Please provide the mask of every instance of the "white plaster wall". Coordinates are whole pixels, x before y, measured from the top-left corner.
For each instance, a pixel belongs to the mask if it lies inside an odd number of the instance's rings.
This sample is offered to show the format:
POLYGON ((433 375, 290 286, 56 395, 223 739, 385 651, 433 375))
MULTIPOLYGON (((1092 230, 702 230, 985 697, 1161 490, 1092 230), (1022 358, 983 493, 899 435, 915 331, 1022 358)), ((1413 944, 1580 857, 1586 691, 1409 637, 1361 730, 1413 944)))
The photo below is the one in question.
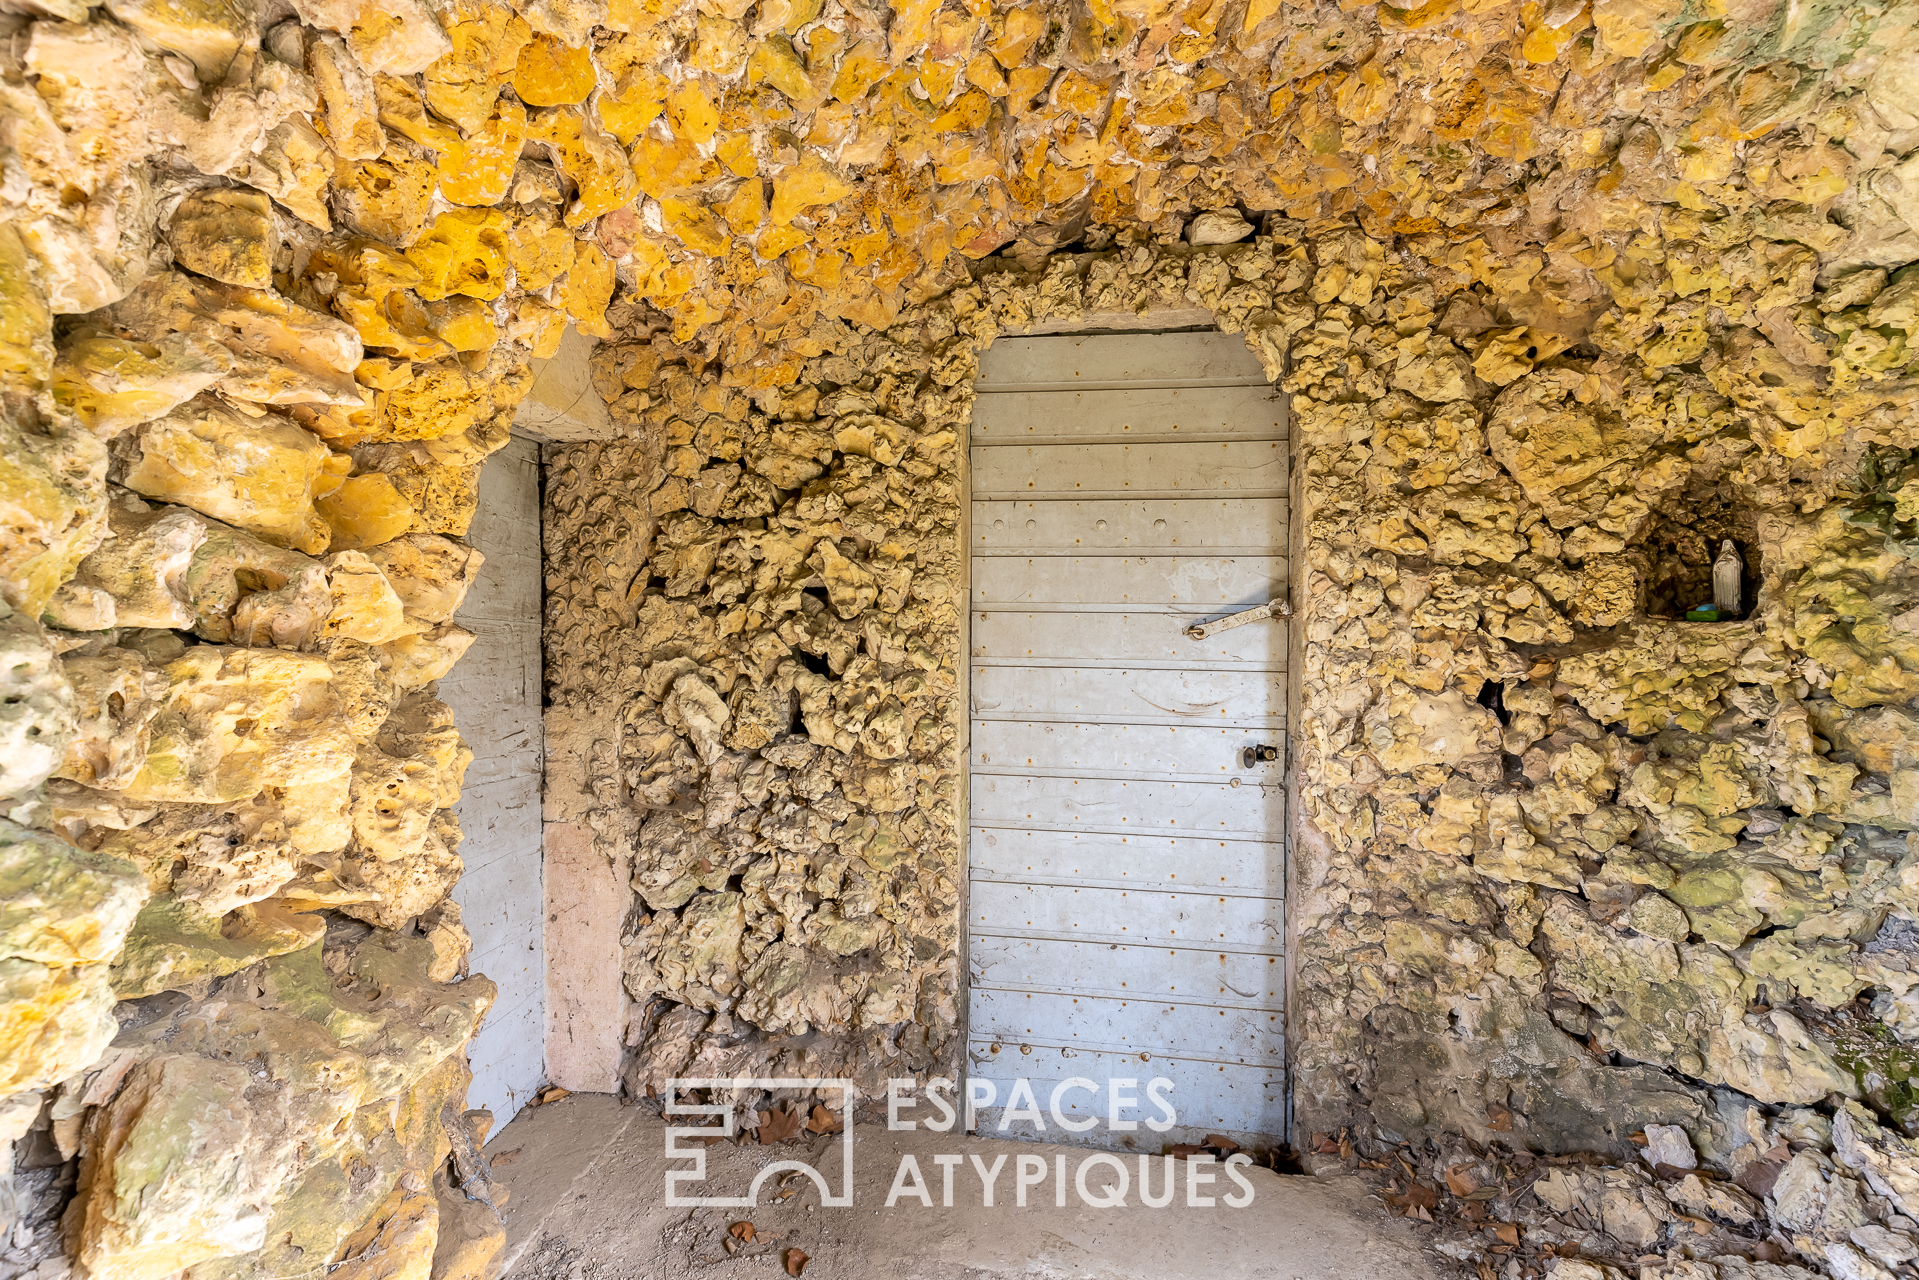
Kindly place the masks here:
POLYGON ((455 621, 477 635, 472 647, 439 687, 475 757, 456 810, 464 838, 460 851, 466 869, 454 892, 474 944, 470 967, 499 985, 499 997, 471 1045, 472 1084, 468 1106, 490 1108, 501 1125, 512 1117, 544 1081, 545 964, 541 814, 542 736, 540 501, 538 444, 517 437, 488 461, 481 476, 478 511, 467 537, 487 558, 455 621))

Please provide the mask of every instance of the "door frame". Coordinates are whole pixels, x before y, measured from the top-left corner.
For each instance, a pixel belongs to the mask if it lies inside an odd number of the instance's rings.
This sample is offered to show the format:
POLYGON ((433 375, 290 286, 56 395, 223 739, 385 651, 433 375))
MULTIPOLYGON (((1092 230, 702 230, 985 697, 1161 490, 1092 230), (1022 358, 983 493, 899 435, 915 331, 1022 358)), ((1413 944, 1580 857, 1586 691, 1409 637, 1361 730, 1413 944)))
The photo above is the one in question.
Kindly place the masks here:
MULTIPOLYGON (((1283 961, 1285 1093, 1284 1140, 1295 1147, 1296 1043, 1294 1005, 1297 930, 1293 854, 1301 823, 1295 739, 1299 730, 1303 656, 1298 623, 1304 601, 1300 583, 1304 552, 1303 473, 1289 396, 1287 411, 1288 433, 1287 565, 1286 596, 1293 616, 1277 625, 1287 626, 1287 720, 1285 756, 1280 783, 1286 802, 1285 830, 1281 833, 1284 903, 1283 961)), ((971 754, 972 522, 971 407, 959 451, 960 557, 959 613, 961 618, 957 705, 959 760, 956 813, 960 858, 958 884, 958 1088, 963 1102, 970 1074, 970 866, 971 754)), ((1049 336, 1096 336, 1220 331, 1215 312, 1205 307, 1157 307, 1144 312, 1090 312, 1074 320, 1051 320, 997 331, 993 340, 1049 336)), ((1276 381, 1269 384, 1278 394, 1287 395, 1276 381)), ((990 345, 977 353, 983 358, 990 345)))

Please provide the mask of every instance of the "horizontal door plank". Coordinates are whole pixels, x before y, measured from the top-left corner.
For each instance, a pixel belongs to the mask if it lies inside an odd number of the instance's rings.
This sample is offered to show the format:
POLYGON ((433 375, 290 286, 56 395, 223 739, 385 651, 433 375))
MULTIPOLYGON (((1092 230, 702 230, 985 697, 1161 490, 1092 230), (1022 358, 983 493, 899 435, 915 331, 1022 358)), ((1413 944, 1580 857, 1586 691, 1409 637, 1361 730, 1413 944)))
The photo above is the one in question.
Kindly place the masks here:
POLYGON ((1092 495, 1173 498, 1188 496, 1283 497, 1287 492, 1288 446, 1284 440, 1170 444, 1030 445, 982 446, 972 449, 972 490, 979 499, 1064 498, 1092 495))
POLYGON ((1288 434, 1287 399, 1264 384, 1248 387, 1112 389, 1007 393, 978 396, 972 412, 971 438, 974 444, 1071 442, 1077 444, 1238 438, 1283 439, 1288 434))
MULTIPOLYGON (((1124 1152, 1130 1181, 1126 1204, 1140 1204, 1137 1153, 1156 1156, 1173 1143, 1199 1144, 1209 1135, 1222 1134, 1247 1147, 1261 1147, 1283 1137, 1286 1119, 1286 1075, 1280 1065, 1247 1065, 1150 1053, 1102 1053, 1067 1047, 1037 1047, 974 1037, 968 1042, 969 1077, 994 1084, 993 1105, 979 1107, 975 1114, 976 1133, 989 1136, 1041 1138, 1047 1142, 1124 1152), (1042 1113, 1038 1125, 1026 1117, 1012 1118, 1006 1105, 1019 1079, 1026 1078, 1042 1113), (1061 1130, 1049 1111, 1056 1090, 1073 1077, 1095 1081, 1097 1094, 1074 1088, 1059 1091, 1059 1112, 1073 1124, 1096 1121, 1089 1130, 1061 1130), (1156 1077, 1171 1082, 1158 1091, 1175 1114, 1173 1127, 1161 1133, 1145 1126, 1146 1119, 1164 1122, 1166 1112, 1146 1099, 1148 1083, 1156 1077), (1122 1082, 1117 1097, 1136 1099, 1131 1105, 1113 1105, 1112 1081, 1122 1082), (1111 1124, 1114 1119, 1136 1126, 1127 1131, 1111 1124)), ((1166 1165, 1156 1157, 1148 1166, 1150 1192, 1156 1199, 1165 1195, 1166 1165)), ((1013 1192, 1005 1174, 996 1190, 1001 1202, 1012 1203, 1013 1192)), ((1184 1165, 1174 1161, 1175 1195, 1183 1196, 1184 1165)), ((929 1106, 901 1114, 906 1118, 938 1118, 929 1106)), ((1088 1187, 1097 1195, 1105 1169, 1088 1173, 1088 1187)), ((1233 1185, 1217 1174, 1222 1195, 1233 1185)), ((1027 1110, 1023 1094, 1016 1109, 1027 1110)))
POLYGON ((977 718, 1235 727, 1248 730, 1285 728, 1286 674, 1225 671, 1003 666, 973 664, 970 691, 972 709, 977 718))
POLYGON ((969 748, 969 765, 975 772, 1101 775, 1127 774, 1254 784, 1282 782, 1284 734, 1235 728, 1014 721, 983 721, 974 727, 969 748), (1281 748, 1282 758, 1242 767, 1241 749, 1258 743, 1281 748))
POLYGON ((1077 1047, 1096 1052, 1164 1054, 1173 1050, 1187 1056, 1246 1065, 1283 1066, 1284 1015, 1276 1011, 1233 1009, 1150 1000, 1128 1000, 992 990, 974 987, 971 1008, 971 1035, 990 1041, 1077 1047))
POLYGON ((1282 497, 1262 498, 1086 499, 974 501, 971 512, 971 537, 974 557, 1049 555, 1231 553, 1258 555, 1282 555, 1287 545, 1288 502, 1282 497))
POLYGON ((1096 607, 1109 612, 1132 608, 1152 608, 1198 619, 1257 605, 1286 595, 1289 564, 1283 555, 1251 555, 1234 557, 1155 555, 1151 556, 979 556, 973 563, 972 586, 974 606, 997 605, 1096 607))
POLYGON ((972 983, 977 987, 1026 991, 1047 991, 1132 999, 1149 997, 1278 1012, 1284 1008, 1284 966, 1276 955, 1166 948, 1039 939, 983 936, 973 939, 969 959, 972 983))
POLYGON ((1226 630, 1200 641, 1184 636, 1185 627, 1202 619, 1201 614, 1146 613, 1141 614, 974 611, 971 624, 971 658, 976 662, 1021 663, 1036 659, 1055 659, 1102 663, 1129 662, 1232 664, 1245 669, 1284 669, 1288 647, 1286 620, 1265 619, 1226 630))
POLYGON ((1206 837, 1139 835, 990 826, 975 823, 969 829, 969 875, 977 881, 1171 890, 1276 898, 1285 897, 1284 847, 1277 841, 1222 840, 1206 837))
POLYGON ((977 936, 1042 937, 1089 942, 1159 944, 1173 949, 1188 944, 1201 949, 1278 954, 1284 941, 1283 902, 1279 899, 1137 889, 1077 888, 975 880, 970 884, 969 932, 977 936))
POLYGON ((982 394, 1011 389, 1069 388, 1134 383, 1162 386, 1199 386, 1266 385, 1264 369, 1239 336, 1210 332, 1082 336, 1043 336, 997 340, 982 354, 976 387, 982 394))
POLYGON ((970 784, 971 819, 975 824, 1038 829, 1209 835, 1229 839, 1280 839, 1284 833, 1285 792, 1276 777, 1270 784, 1233 786, 1216 782, 1183 782, 1092 777, 1062 777, 975 773, 970 784))

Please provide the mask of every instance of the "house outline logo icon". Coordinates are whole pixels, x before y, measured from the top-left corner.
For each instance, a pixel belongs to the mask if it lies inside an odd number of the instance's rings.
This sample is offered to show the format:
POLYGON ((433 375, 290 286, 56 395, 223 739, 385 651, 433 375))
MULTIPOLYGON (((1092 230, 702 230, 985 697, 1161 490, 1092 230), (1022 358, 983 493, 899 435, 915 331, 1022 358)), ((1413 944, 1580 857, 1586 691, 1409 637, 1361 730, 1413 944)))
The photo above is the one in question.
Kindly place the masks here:
POLYGON ((667 1080, 662 1109, 666 1117, 718 1117, 722 1124, 668 1124, 665 1130, 665 1152, 668 1159, 691 1159, 696 1163, 691 1170, 671 1170, 665 1173, 666 1204, 670 1207, 756 1208, 762 1184, 788 1171, 797 1171, 812 1179, 820 1192, 822 1207, 850 1207, 853 1203, 853 1154, 852 1109, 855 1098, 853 1081, 843 1078, 699 1077, 667 1080), (706 1177, 706 1144, 698 1141, 682 1143, 681 1139, 736 1137, 734 1106, 724 1103, 703 1104, 679 1101, 682 1091, 697 1089, 762 1090, 837 1090, 843 1122, 840 1143, 842 1194, 834 1195, 828 1178, 814 1165, 795 1159, 775 1161, 762 1168, 743 1197, 681 1195, 677 1188, 684 1183, 702 1183, 706 1177))

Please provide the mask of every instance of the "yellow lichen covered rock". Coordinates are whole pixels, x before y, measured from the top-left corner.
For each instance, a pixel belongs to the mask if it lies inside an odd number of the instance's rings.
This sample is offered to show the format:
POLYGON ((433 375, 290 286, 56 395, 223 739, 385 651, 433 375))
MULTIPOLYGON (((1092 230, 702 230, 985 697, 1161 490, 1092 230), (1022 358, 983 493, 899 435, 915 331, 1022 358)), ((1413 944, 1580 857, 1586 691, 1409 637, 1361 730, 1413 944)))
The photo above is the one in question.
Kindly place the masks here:
POLYGON ((577 246, 574 235, 564 226, 534 218, 517 221, 509 236, 509 256, 517 277, 524 288, 541 289, 569 270, 573 263, 577 246))
POLYGON ((434 1274, 433 1261, 439 1233, 439 1201, 421 1186, 418 1174, 408 1174, 379 1213, 349 1239, 342 1248, 343 1260, 330 1268, 330 1274, 343 1280, 429 1280, 434 1274))
POLYGON ((589 47, 569 47, 547 34, 535 35, 522 49, 513 70, 511 85, 521 101, 533 108, 583 103, 596 86, 596 72, 589 47))
POLYGON ((0 228, 0 375, 21 379, 30 386, 46 381, 53 356, 50 310, 33 279, 30 258, 16 228, 9 224, 0 228))
POLYGON ((491 115, 460 138, 450 139, 443 145, 439 188, 442 198, 453 204, 473 206, 493 205, 506 196, 528 135, 525 108, 504 98, 497 101, 491 115))
POLYGON ((145 883, 132 863, 75 849, 50 836, 0 818, 0 942, 0 957, 58 967, 103 963, 114 957, 146 897, 145 883))
POLYGON ((179 266, 228 284, 258 289, 270 289, 273 259, 278 239, 272 224, 271 205, 265 193, 246 189, 206 188, 188 195, 175 209, 167 225, 166 237, 179 266))
POLYGON ((370 435, 375 440, 434 440, 466 433, 487 424, 507 422, 531 383, 531 372, 522 364, 513 364, 496 353, 494 363, 475 371, 459 360, 447 360, 420 367, 414 378, 404 387, 381 395, 376 429, 370 435))
POLYGON ((633 164, 615 142, 580 107, 562 106, 539 110, 529 117, 529 139, 545 146, 556 168, 573 182, 576 194, 563 215, 567 227, 578 228, 606 213, 630 204, 639 193, 633 164))
POLYGON ((249 798, 265 787, 300 786, 339 776, 350 767, 354 742, 328 662, 319 656, 281 651, 205 645, 191 647, 163 667, 167 683, 163 701, 150 726, 150 743, 144 766, 124 790, 132 798, 180 802, 217 803, 249 798))
POLYGON ((457 611, 486 559, 478 549, 436 534, 419 533, 402 536, 369 552, 372 562, 378 565, 403 603, 406 615, 423 626, 447 622, 457 611))
POLYGON ((215 389, 237 398, 265 404, 309 404, 358 406, 364 399, 351 374, 364 355, 360 339, 347 324, 267 289, 241 288, 168 271, 150 278, 98 317, 101 325, 123 337, 157 345, 173 334, 195 335, 221 345, 233 360, 230 370, 213 384, 215 389))
POLYGON ((424 305, 428 324, 436 336, 455 352, 489 351, 499 340, 499 328, 489 307, 478 299, 457 296, 424 305))
POLYGON ((532 32, 526 21, 500 0, 455 0, 441 11, 453 48, 424 72, 426 106, 464 131, 474 131, 491 115, 502 84, 507 80, 532 32))
POLYGON ((111 1041, 118 1027, 112 1013, 115 1000, 105 964, 58 968, 18 959, 0 958, 0 1048, 0 1087, 12 1093, 45 1088, 91 1065, 111 1041))
POLYGON ((110 975, 118 999, 136 999, 240 970, 262 960, 307 947, 320 940, 326 930, 324 917, 293 912, 271 901, 242 905, 224 916, 171 896, 155 897, 141 912, 110 975))
POLYGON ((342 38, 332 34, 321 34, 309 42, 307 63, 325 105, 324 123, 329 147, 341 160, 354 161, 375 159, 383 153, 388 139, 381 124, 373 80, 352 56, 342 38))
POLYGON ((109 509, 110 539, 84 560, 49 607, 49 618, 72 630, 101 630, 114 625, 192 630, 206 640, 299 648, 313 637, 326 611, 325 574, 317 562, 180 507, 151 507, 132 493, 119 491, 109 509))
POLYGON ((169 334, 155 345, 102 336, 79 337, 63 345, 53 371, 55 396, 74 411, 82 423, 105 439, 164 414, 230 373, 234 361, 225 348, 196 334, 169 334))
POLYGON ((409 246, 407 256, 421 274, 416 290, 423 300, 434 301, 456 294, 487 300, 499 297, 506 287, 508 219, 500 211, 456 209, 441 213, 429 229, 409 246))
POLYGON ((614 266, 597 244, 582 242, 567 274, 563 294, 563 305, 579 331, 591 337, 610 338, 614 335, 603 319, 616 282, 614 266))
POLYGON ((38 618, 55 592, 105 533, 105 484, 108 460, 105 446, 89 431, 50 424, 46 430, 32 428, 9 413, 0 412, 0 528, 6 535, 0 542, 0 599, 32 618, 38 618))
POLYGON ((337 550, 357 550, 378 545, 411 530, 418 520, 416 513, 387 476, 374 473, 349 477, 335 490, 317 501, 316 508, 332 530, 330 546, 337 550))
POLYGON ((432 200, 438 177, 429 153, 410 141, 391 136, 379 159, 354 162, 338 159, 333 176, 334 205, 345 227, 366 236, 400 246, 412 243, 432 217, 432 200))
POLYGON ((44 1087, 90 1064, 106 1046, 116 1029, 105 963, 118 952, 148 892, 136 866, 115 857, 75 850, 56 839, 0 818, 0 949, 0 1088, 10 1093, 44 1087))
POLYGON ((114 472, 119 483, 149 498, 184 505, 273 542, 313 554, 326 548, 331 532, 312 504, 328 471, 329 450, 321 440, 284 418, 245 419, 211 400, 200 397, 123 437, 114 472))
POLYGON ((327 557, 326 566, 334 604, 325 621, 325 634, 343 636, 370 645, 382 645, 397 638, 424 629, 424 624, 408 620, 404 604, 377 562, 358 550, 337 552, 327 557))

